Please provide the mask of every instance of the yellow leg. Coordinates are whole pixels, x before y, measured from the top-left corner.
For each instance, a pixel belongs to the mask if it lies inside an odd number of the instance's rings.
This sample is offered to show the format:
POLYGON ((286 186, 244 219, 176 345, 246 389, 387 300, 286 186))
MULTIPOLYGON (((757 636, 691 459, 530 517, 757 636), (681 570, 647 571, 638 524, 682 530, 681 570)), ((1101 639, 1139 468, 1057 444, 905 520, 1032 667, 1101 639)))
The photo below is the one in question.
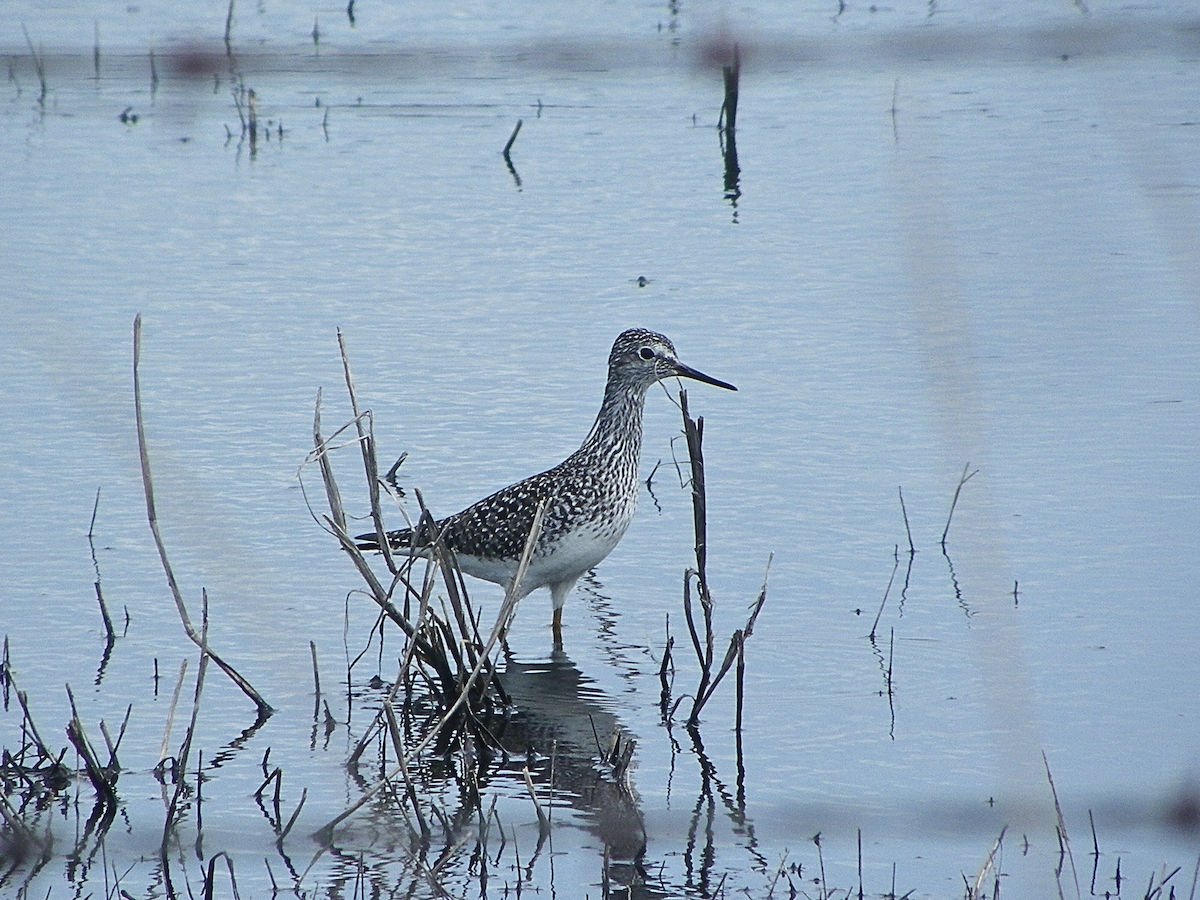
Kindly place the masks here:
POLYGON ((556 648, 561 648, 562 644, 562 607, 553 609, 552 630, 553 641, 556 648))

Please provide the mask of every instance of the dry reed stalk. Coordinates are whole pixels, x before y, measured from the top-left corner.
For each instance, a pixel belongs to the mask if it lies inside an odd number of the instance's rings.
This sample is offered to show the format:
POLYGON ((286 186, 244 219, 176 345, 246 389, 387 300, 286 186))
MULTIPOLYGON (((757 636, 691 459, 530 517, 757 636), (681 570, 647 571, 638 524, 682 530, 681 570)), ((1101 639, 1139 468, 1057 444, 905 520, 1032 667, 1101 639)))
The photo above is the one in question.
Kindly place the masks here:
POLYGON ((390 699, 383 702, 390 734, 397 757, 399 769, 404 780, 406 797, 411 805, 420 827, 423 841, 428 841, 431 836, 431 832, 420 808, 419 801, 409 773, 401 734, 390 699))
POLYGON ((157 517, 141 397, 140 374, 141 340, 141 314, 137 313, 134 323, 134 357, 133 361, 135 413, 139 453, 148 520, 173 599, 187 635, 202 651, 202 659, 211 658, 226 674, 257 706, 260 723, 270 716, 274 710, 241 674, 207 647, 207 642, 200 637, 192 624, 185 605, 162 538, 157 517))
POLYGON ((962 489, 967 482, 979 472, 978 468, 968 474, 970 463, 968 462, 964 467, 962 475, 954 493, 946 524, 941 539, 941 545, 943 550, 945 550, 945 545, 953 514, 955 510, 962 489))
POLYGON ((235 0, 229 0, 224 31, 224 42, 227 53, 227 57, 232 57, 231 40, 231 31, 234 12, 234 4, 235 0))
MULTIPOLYGON (((1002 846, 1002 842, 1007 829, 1007 824, 1002 829, 980 869, 972 885, 967 884, 967 900, 979 900, 984 897, 984 883, 994 867, 996 858, 1002 846)), ((1000 874, 997 870, 996 876, 998 879, 1000 874)))
POLYGON ((11 671, 6 668, 6 679, 12 685, 19 704, 21 706, 24 718, 23 727, 32 739, 40 757, 45 760, 54 761, 55 757, 39 733, 30 711, 26 692, 17 689, 11 671))
POLYGON ((115 765, 115 754, 112 759, 112 764, 105 766, 100 763, 95 751, 87 737, 78 713, 72 690, 69 683, 66 687, 72 713, 72 717, 67 727, 67 734, 70 741, 84 761, 85 769, 100 802, 106 804, 115 804, 116 800, 115 786, 119 772, 119 766, 115 765))
POLYGON ((527 766, 522 768, 522 772, 527 790, 533 802, 538 820, 540 838, 543 839, 550 833, 550 822, 537 796, 528 767, 527 766))
POLYGON ((94 544, 94 531, 98 510, 100 495, 100 488, 98 488, 96 494, 93 510, 87 535, 94 568, 96 575, 95 590, 106 632, 106 645, 110 650, 115 641, 115 630, 101 590, 99 567, 94 544))
POLYGON ((1063 814, 1049 766, 1047 757, 1043 749, 1042 754, 1048 782, 1052 793, 1056 815, 1056 827, 1061 847, 1070 863, 1077 896, 1081 896, 1078 878, 1066 828, 1063 814))
POLYGON ((213 900, 213 892, 215 880, 215 867, 218 859, 223 857, 229 874, 232 894, 235 900, 240 900, 232 859, 228 855, 225 851, 220 851, 208 859, 207 875, 205 879, 203 896, 204 900, 213 900))
POLYGON ((502 151, 506 160, 509 160, 509 157, 511 149, 523 124, 521 119, 518 119, 516 124, 509 138, 502 151))
POLYGON ((904 523, 908 540, 910 556, 916 553, 903 496, 902 487, 898 487, 899 499, 904 523))
POLYGON ((376 529, 380 547, 388 568, 394 574, 396 570, 392 557, 390 543, 386 538, 386 531, 383 520, 380 499, 380 485, 374 444, 373 429, 364 427, 364 422, 369 421, 370 411, 365 417, 360 413, 344 335, 338 328, 337 336, 344 376, 362 452, 364 471, 366 476, 372 516, 376 529))
POLYGON ((28 46, 40 84, 40 92, 38 100, 39 106, 44 107, 47 90, 47 83, 44 58, 34 47, 31 37, 24 23, 22 23, 22 30, 28 46))
POLYGON ((160 749, 160 753, 156 769, 161 767, 167 758, 167 754, 171 732, 179 698, 189 662, 186 657, 182 660, 179 674, 169 707, 167 720, 164 735, 160 749))
MULTIPOLYGON (((415 546, 402 555, 391 552, 381 504, 385 483, 402 495, 393 481, 396 465, 382 480, 379 476, 371 412, 359 406, 344 336, 338 335, 346 386, 354 418, 326 438, 321 427, 322 392, 318 392, 313 427, 314 448, 300 469, 317 462, 330 512, 321 516, 309 506, 315 521, 336 537, 365 582, 366 592, 384 616, 399 626, 406 638, 398 675, 381 708, 351 756, 351 765, 380 730, 388 734, 397 754, 397 765, 366 789, 358 800, 313 835, 328 847, 335 828, 378 794, 403 780, 405 794, 418 820, 424 845, 432 834, 426 812, 440 820, 444 829, 452 827, 436 804, 422 810, 410 773, 410 764, 437 745, 443 753, 457 734, 468 748, 480 743, 489 749, 495 742, 479 720, 492 712, 496 696, 502 705, 507 702, 491 659, 494 648, 506 635, 522 593, 521 586, 543 525, 544 503, 537 511, 514 578, 486 642, 480 634, 478 618, 471 608, 461 573, 419 491, 415 491, 421 512, 415 527, 428 537, 428 547, 419 557, 415 546), (349 522, 332 467, 332 449, 352 427, 354 436, 345 442, 358 444, 367 481, 374 535, 392 579, 390 586, 381 581, 348 531, 349 522), (438 717, 405 743, 394 702, 403 687, 410 693, 415 682, 424 679, 440 706, 438 717), (446 587, 440 614, 431 600, 439 581, 446 587), (416 559, 428 557, 421 582, 411 576, 416 559), (403 611, 395 594, 398 590, 403 593, 403 611)), ((445 854, 431 870, 419 859, 415 862, 439 893, 444 892, 433 878, 448 858, 445 854)), ((406 724, 410 714, 408 702, 403 707, 406 724)), ((465 766, 474 751, 464 749, 465 766)))
POLYGON ((292 829, 302 810, 307 798, 307 787, 302 788, 302 795, 296 808, 293 812, 288 821, 279 834, 276 840, 276 847, 282 849, 283 840, 284 841, 292 829))
POLYGON ((518 189, 522 188, 522 183, 520 177, 515 168, 510 155, 510 151, 522 126, 522 121, 519 118, 502 152, 502 156, 511 175, 518 189))
POLYGON ((870 632, 868 636, 870 641, 874 642, 878 624, 894 581, 895 575, 898 570, 899 559, 897 546, 894 551, 894 566, 874 621, 870 632))
POLYGON ((697 568, 685 570, 684 587, 684 611, 693 645, 702 671, 687 724, 692 729, 698 727, 700 713, 735 661, 742 658, 744 642, 752 633, 754 624, 766 598, 766 590, 772 556, 768 561, 762 588, 744 627, 734 632, 724 658, 716 675, 712 676, 714 634, 712 622, 713 603, 705 575, 707 558, 706 494, 702 448, 703 430, 703 416, 693 421, 689 414, 686 391, 681 390, 679 396, 689 454, 697 568), (693 576, 697 582, 697 591, 704 615, 705 632, 703 642, 698 634, 692 609, 691 582, 693 576))

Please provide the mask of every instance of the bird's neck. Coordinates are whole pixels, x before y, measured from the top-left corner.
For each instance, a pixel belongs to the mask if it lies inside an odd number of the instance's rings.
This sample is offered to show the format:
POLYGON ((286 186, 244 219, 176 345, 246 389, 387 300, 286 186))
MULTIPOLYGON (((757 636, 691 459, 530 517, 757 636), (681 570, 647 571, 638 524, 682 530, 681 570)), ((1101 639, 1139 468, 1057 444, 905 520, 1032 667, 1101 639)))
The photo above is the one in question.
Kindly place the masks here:
POLYGON ((630 390, 627 386, 608 384, 603 403, 592 428, 580 449, 603 452, 607 456, 619 456, 631 458, 636 462, 640 456, 642 433, 642 418, 645 396, 645 390, 630 390))

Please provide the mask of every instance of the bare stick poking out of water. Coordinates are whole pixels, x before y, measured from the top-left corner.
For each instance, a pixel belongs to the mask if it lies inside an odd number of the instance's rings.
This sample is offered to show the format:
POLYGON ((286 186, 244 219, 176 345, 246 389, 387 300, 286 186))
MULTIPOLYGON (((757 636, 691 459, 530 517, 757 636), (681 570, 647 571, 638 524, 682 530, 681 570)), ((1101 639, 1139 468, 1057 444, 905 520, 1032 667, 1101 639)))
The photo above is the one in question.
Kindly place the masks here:
POLYGON ((134 318, 134 385, 135 413, 139 452, 148 520, 173 599, 187 635, 257 706, 260 720, 265 720, 274 710, 243 676, 208 647, 205 638, 200 635, 191 622, 165 548, 158 524, 140 391, 141 313, 134 318))
POLYGON ((522 186, 521 180, 511 159, 510 152, 512 147, 523 124, 519 118, 502 152, 507 167, 515 182, 518 189, 522 186))
POLYGON ((744 642, 752 634, 755 621, 765 602, 771 557, 769 557, 762 587, 757 599, 750 607, 751 611, 745 626, 733 633, 724 658, 716 674, 712 675, 714 634, 712 620, 713 602, 708 586, 706 573, 707 553, 706 498, 703 457, 702 452, 703 418, 692 419, 689 415, 686 390, 679 395, 689 453, 694 520, 696 568, 687 570, 684 577, 684 611, 693 645, 701 668, 701 676, 687 723, 688 728, 697 728, 701 711, 735 661, 743 665, 744 642), (697 631, 692 610, 690 585, 693 576, 697 583, 697 591, 704 616, 704 637, 703 642, 697 631))
POLYGON ((38 105, 44 107, 45 99, 47 92, 47 85, 44 58, 35 49, 27 27, 22 22, 22 28, 34 65, 40 84, 40 92, 38 100, 38 105))
POLYGON ((509 161, 510 151, 518 135, 524 121, 519 118, 502 152, 506 160, 509 161))
MULTIPOLYGON (((903 520, 905 525, 909 548, 910 557, 916 553, 908 518, 905 504, 903 498, 902 487, 898 487, 899 499, 902 511, 903 520)), ((944 533, 943 542, 945 537, 944 533)))
POLYGON ((235 0, 229 0, 229 4, 227 10, 224 33, 224 42, 228 57, 232 57, 231 40, 231 31, 234 12, 234 4, 235 0))
POLYGON ((115 639, 115 630, 101 590, 99 567, 95 551, 94 532, 100 496, 100 491, 98 487, 96 495, 94 506, 87 536, 91 552, 94 569, 96 573, 96 581, 94 585, 106 633, 106 652, 111 649, 115 639))
POLYGON ((962 475, 954 493, 951 506, 946 525, 941 538, 941 546, 945 551, 945 544, 954 511, 963 487, 967 482, 978 473, 978 469, 971 471, 968 475, 969 461, 964 467, 962 475))

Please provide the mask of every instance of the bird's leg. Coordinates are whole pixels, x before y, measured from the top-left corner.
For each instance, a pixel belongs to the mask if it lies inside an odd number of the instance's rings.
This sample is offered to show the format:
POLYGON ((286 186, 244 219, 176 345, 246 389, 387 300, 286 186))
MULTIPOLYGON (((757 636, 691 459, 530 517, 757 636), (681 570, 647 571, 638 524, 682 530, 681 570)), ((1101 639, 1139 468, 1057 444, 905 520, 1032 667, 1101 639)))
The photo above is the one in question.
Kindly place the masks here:
POLYGON ((557 607, 553 609, 552 630, 554 649, 562 649, 562 607, 557 607))

